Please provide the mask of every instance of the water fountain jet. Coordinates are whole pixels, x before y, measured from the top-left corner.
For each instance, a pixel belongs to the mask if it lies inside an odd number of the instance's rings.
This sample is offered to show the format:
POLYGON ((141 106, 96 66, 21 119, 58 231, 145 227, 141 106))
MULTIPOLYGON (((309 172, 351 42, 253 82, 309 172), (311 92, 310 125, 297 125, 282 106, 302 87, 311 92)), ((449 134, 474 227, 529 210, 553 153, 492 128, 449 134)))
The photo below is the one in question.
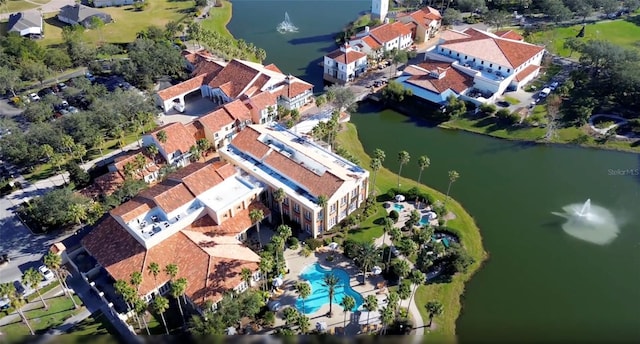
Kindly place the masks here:
POLYGON ((608 209, 592 204, 590 199, 587 199, 585 203, 581 204, 579 203, 573 204, 563 207, 564 213, 551 212, 552 214, 563 217, 568 220, 562 226, 563 230, 568 234, 579 239, 600 245, 604 245, 613 241, 617 236, 619 232, 619 228, 616 219, 608 209))
POLYGON ((281 33, 293 32, 297 32, 298 28, 292 23, 287 12, 285 12, 285 16, 284 21, 280 23, 277 27, 277 31, 281 33))

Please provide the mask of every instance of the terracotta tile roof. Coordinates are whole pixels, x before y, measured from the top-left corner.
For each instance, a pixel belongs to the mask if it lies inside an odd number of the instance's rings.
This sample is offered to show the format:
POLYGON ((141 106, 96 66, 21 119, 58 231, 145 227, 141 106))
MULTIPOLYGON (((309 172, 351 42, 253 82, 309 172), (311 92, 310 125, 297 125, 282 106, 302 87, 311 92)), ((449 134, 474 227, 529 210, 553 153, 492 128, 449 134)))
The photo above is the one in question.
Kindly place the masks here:
POLYGON ((204 131, 204 128, 201 123, 197 121, 194 121, 187 124, 185 124, 185 129, 193 136, 196 141, 200 139, 206 138, 204 131))
POLYGON ((409 35, 411 34, 411 30, 404 24, 400 22, 392 22, 394 23, 383 24, 371 30, 369 35, 376 39, 379 43, 386 43, 395 39, 399 37, 409 35))
POLYGON ((224 103, 223 107, 229 114, 233 119, 241 121, 251 121, 251 116, 250 111, 244 103, 240 100, 237 99, 233 101, 225 104, 224 103))
POLYGON ((290 76, 289 82, 285 82, 284 87, 278 91, 280 95, 288 99, 291 99, 309 90, 313 90, 313 85, 305 82, 297 78, 290 76))
POLYGON ((261 92, 262 88, 266 85, 271 78, 271 77, 265 74, 260 74, 257 79, 253 82, 251 87, 246 91, 244 93, 246 96, 251 97, 255 94, 261 92))
POLYGON ((540 66, 534 65, 529 65, 518 73, 514 78, 516 81, 520 81, 525 79, 528 76, 536 71, 540 68, 540 66))
POLYGON ((215 133, 219 131, 223 128, 232 124, 235 122, 234 118, 224 108, 220 108, 206 115, 201 117, 196 120, 204 127, 215 133))
POLYGON ((102 193, 106 195, 110 195, 123 185, 125 180, 124 176, 118 171, 113 171, 100 176, 94 179, 94 186, 102 193))
POLYGON ((140 192, 138 196, 145 198, 154 202, 167 213, 170 213, 196 198, 185 186, 184 184, 177 182, 168 180, 163 182, 162 182, 140 192))
POLYGON ((276 107, 277 103, 276 95, 273 94, 267 91, 264 91, 253 96, 249 98, 249 102, 256 110, 261 111, 271 106, 276 107))
POLYGON ((403 17, 407 16, 411 18, 415 23, 424 27, 428 26, 433 21, 438 21, 442 19, 440 12, 437 10, 428 6, 413 12, 401 15, 403 17))
POLYGON ((156 206, 152 201, 137 196, 132 199, 124 203, 110 211, 110 215, 121 217, 125 223, 130 221, 147 212, 156 206))
POLYGON ((221 236, 229 236, 234 237, 249 228, 253 226, 249 214, 252 210, 257 209, 262 210, 265 218, 271 214, 270 210, 260 202, 253 202, 245 209, 238 212, 231 218, 218 225, 211 217, 207 216, 201 218, 195 221, 189 226, 184 229, 187 230, 202 233, 210 237, 221 236))
POLYGON ((118 157, 114 159, 114 164, 115 168, 119 171, 123 171, 126 164, 130 162, 134 163, 138 156, 143 156, 147 165, 152 163, 151 159, 145 155, 142 149, 137 149, 135 150, 129 151, 124 155, 118 157))
POLYGON ((216 164, 216 172, 224 179, 226 179, 236 174, 237 172, 236 168, 231 164, 227 163, 219 163, 221 164, 216 164))
POLYGON ((382 45, 372 37, 370 36, 365 36, 367 37, 362 38, 362 40, 370 49, 375 50, 376 50, 382 47, 382 45))
POLYGON ((249 155, 258 160, 261 160, 270 149, 269 146, 259 141, 260 133, 251 127, 247 127, 239 133, 233 138, 231 143, 240 150, 244 153, 249 155))
POLYGON ((149 135, 153 136, 157 144, 163 148, 167 154, 171 154, 177 151, 184 153, 188 152, 191 146, 195 145, 196 143, 195 137, 189 132, 181 122, 175 122, 159 127, 149 135), (157 137, 157 133, 163 130, 167 133, 167 141, 163 144, 157 137))
POLYGON ((446 30, 441 32, 439 36, 439 38, 445 41, 449 41, 459 39, 469 38, 470 36, 467 34, 461 32, 448 29, 446 30))
POLYGON ((157 95, 164 101, 172 99, 177 97, 183 94, 195 91, 199 89, 203 82, 206 76, 205 74, 201 74, 194 77, 190 79, 175 85, 169 87, 164 89, 157 92, 157 95))
POLYGON ((361 52, 355 51, 350 49, 345 53, 342 49, 338 49, 326 55, 327 57, 336 61, 343 64, 350 64, 362 58, 366 58, 367 55, 361 52))
POLYGON ((266 69, 279 73, 284 74, 275 64, 270 64, 265 66, 266 69))
POLYGON ((339 188, 345 182, 327 170, 320 176, 282 154, 276 151, 272 151, 264 161, 264 163, 296 183, 303 186, 308 192, 315 196, 323 195, 332 196, 339 188))
POLYGON ((254 78, 258 75, 259 71, 237 60, 232 60, 207 84, 213 88, 220 88, 229 98, 235 98, 239 96, 246 87, 250 85, 254 78))
POLYGON ((200 61, 195 67, 193 73, 192 71, 192 76, 197 76, 204 75, 205 77, 203 81, 203 85, 209 83, 213 78, 218 73, 223 69, 225 65, 222 62, 206 60, 207 61, 200 61))
POLYGON ((498 31, 493 34, 499 37, 513 40, 522 41, 525 39, 519 34, 514 31, 510 30, 506 30, 508 31, 498 31))
POLYGON ((448 63, 436 61, 430 61, 418 65, 419 68, 412 66, 405 68, 405 73, 412 75, 406 82, 410 83, 437 93, 444 93, 448 88, 458 93, 460 93, 473 86, 473 77, 472 77, 460 72, 454 68, 448 63), (430 71, 434 71, 438 73, 446 73, 445 76, 439 79, 428 74, 430 71))
POLYGON ((191 193, 197 196, 212 188, 224 180, 224 178, 219 175, 214 165, 196 162, 188 165, 182 168, 178 171, 168 176, 169 180, 177 181, 183 183, 191 193))

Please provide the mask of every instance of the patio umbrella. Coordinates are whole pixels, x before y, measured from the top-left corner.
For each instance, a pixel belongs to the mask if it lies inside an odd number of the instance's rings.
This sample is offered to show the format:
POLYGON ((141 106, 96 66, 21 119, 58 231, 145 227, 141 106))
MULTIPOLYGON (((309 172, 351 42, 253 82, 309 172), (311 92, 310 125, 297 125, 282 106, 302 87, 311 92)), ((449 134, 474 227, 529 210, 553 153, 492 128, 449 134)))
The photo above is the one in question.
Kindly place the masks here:
POLYGON ((226 332, 227 335, 236 335, 236 333, 237 333, 235 328, 233 327, 228 327, 225 332, 226 332))
POLYGON ((326 322, 317 322, 316 325, 316 330, 320 332, 325 332, 327 330, 327 326, 328 327, 326 322))
POLYGON ((274 287, 279 287, 283 285, 283 281, 282 278, 278 277, 273 280, 273 282, 272 282, 274 287))
POLYGON ((337 249, 339 245, 337 244, 339 243, 333 242, 328 245, 330 249, 335 250, 337 249))
POLYGON ((379 275, 382 271, 382 269, 378 266, 374 266, 372 270, 372 274, 377 275, 379 275))
POLYGON ((397 195, 396 194, 395 199, 396 201, 401 202, 405 201, 405 196, 403 195, 399 195, 401 194, 397 195))

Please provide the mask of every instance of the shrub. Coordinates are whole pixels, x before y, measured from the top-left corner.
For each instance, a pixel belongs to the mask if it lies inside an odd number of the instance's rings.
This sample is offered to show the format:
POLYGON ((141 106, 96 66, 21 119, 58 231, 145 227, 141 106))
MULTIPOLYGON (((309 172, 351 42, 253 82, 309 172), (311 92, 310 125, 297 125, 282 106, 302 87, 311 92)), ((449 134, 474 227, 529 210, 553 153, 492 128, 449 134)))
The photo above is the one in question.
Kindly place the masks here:
POLYGON ((397 222, 399 218, 399 214, 396 210, 392 210, 389 215, 389 219, 390 218, 395 222, 397 222))
POLYGON ((389 189, 391 190, 388 190, 386 194, 389 200, 391 200, 395 198, 396 194, 394 189, 389 189))
POLYGON ((324 246, 325 246, 329 245, 332 241, 332 239, 330 238, 324 238, 323 242, 324 246))
POLYGON ((493 104, 486 104, 484 103, 480 105, 479 109, 480 113, 484 116, 489 116, 493 115, 496 111, 497 107, 493 104))
POLYGON ((265 312, 264 316, 262 320, 263 320, 264 325, 269 326, 273 326, 275 323, 275 313, 271 311, 266 311, 268 312, 265 312))
POLYGON ((298 249, 299 245, 299 240, 295 237, 290 237, 288 240, 289 248, 293 250, 294 250, 298 249))
POLYGON ((312 238, 309 238, 305 240, 306 245, 310 248, 309 249, 313 251, 314 250, 322 246, 323 245, 321 240, 312 238))

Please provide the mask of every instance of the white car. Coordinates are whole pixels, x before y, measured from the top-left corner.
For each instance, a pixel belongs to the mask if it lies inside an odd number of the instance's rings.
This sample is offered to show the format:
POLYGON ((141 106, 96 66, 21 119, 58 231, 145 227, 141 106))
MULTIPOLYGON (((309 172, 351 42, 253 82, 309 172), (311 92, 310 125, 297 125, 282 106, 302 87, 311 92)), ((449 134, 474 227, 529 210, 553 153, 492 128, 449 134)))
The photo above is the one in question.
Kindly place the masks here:
POLYGON ((41 274, 46 278, 44 279, 50 280, 54 279, 55 276, 54 275, 45 265, 43 265, 38 268, 38 269, 41 274))
POLYGON ((30 100, 36 102, 34 101, 39 101, 41 99, 39 95, 35 93, 33 93, 29 94, 29 96, 30 100))

